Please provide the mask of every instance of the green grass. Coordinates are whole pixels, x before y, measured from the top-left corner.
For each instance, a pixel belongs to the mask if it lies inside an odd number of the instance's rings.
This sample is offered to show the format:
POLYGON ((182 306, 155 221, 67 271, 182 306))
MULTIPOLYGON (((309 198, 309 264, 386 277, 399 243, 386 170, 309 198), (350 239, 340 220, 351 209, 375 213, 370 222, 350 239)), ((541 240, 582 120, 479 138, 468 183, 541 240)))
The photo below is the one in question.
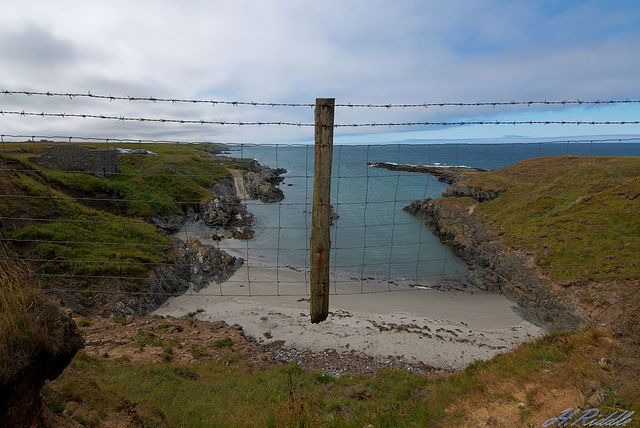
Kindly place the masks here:
MULTIPOLYGON (((86 193, 101 192, 111 193, 123 202, 118 204, 118 213, 133 216, 146 217, 153 215, 171 213, 181 213, 183 208, 189 204, 198 203, 204 198, 211 197, 207 190, 217 179, 230 175, 229 171, 217 162, 210 160, 208 154, 200 150, 200 145, 180 145, 160 144, 144 145, 143 147, 158 154, 154 156, 127 154, 118 156, 120 173, 107 178, 98 177, 80 172, 56 171, 41 166, 33 161, 34 153, 41 149, 40 144, 28 152, 21 151, 18 143, 6 144, 6 152, 3 156, 10 164, 14 163, 22 169, 41 170, 40 176, 46 179, 47 183, 86 193)), ((133 149, 142 148, 137 144, 118 144, 118 147, 133 149)), ((86 146, 105 147, 105 144, 82 144, 86 146)), ((21 145, 27 148, 26 142, 21 145)))
MULTIPOLYGON (((57 198, 54 203, 57 216, 7 233, 6 237, 11 239, 36 241, 35 253, 40 259, 45 260, 42 270, 46 273, 66 272, 78 275, 94 275, 109 274, 129 276, 145 275, 153 263, 158 263, 164 260, 163 252, 169 244, 169 239, 154 227, 140 220, 118 216, 84 206, 54 190, 46 188, 46 184, 26 175, 22 179, 30 184, 33 193, 44 193, 57 198)), ((39 212, 34 216, 47 215, 52 211, 47 209, 47 213, 39 212)))
POLYGON ((218 348, 227 347, 232 348, 233 346, 233 342, 231 338, 228 337, 223 339, 218 340, 214 343, 214 347, 218 348))
MULTIPOLYGON (((34 154, 12 154, 9 158, 19 161, 32 168, 43 169, 42 175, 51 183, 89 194, 96 192, 106 192, 122 202, 106 207, 111 213, 137 217, 146 217, 171 213, 182 214, 190 207, 211 196, 207 189, 218 179, 230 175, 229 171, 219 163, 209 160, 209 155, 199 150, 197 145, 187 145, 183 146, 155 144, 143 146, 148 150, 156 152, 158 156, 151 156, 128 154, 118 156, 120 173, 107 178, 98 177, 78 172, 52 171, 39 166, 27 159, 34 154)), ((136 144, 118 144, 118 147, 134 149, 141 147, 136 144)), ((87 146, 105 147, 104 145, 87 144, 87 146)))
POLYGON ((427 426, 432 414, 442 414, 443 410, 421 412, 427 403, 418 401, 420 395, 415 391, 423 389, 427 381, 420 377, 402 372, 382 372, 375 378, 353 378, 348 376, 328 381, 325 377, 305 372, 295 365, 277 368, 253 369, 248 364, 194 364, 187 367, 169 363, 158 365, 135 365, 125 362, 111 362, 85 356, 77 357, 74 369, 50 384, 49 388, 71 400, 79 400, 103 418, 116 411, 123 397, 136 404, 136 412, 148 427, 157 425, 194 427, 307 426, 365 426, 369 423, 379 426, 427 426), (95 388, 94 398, 84 396, 84 391, 95 388))
POLYGON ((0 244, 0 385, 4 385, 6 381, 30 364, 34 353, 39 353, 49 345, 52 321, 57 313, 56 307, 34 285, 27 267, 21 263, 9 260, 13 255, 7 254, 4 244, 0 244))
POLYGON ((530 159, 486 174, 479 174, 468 180, 469 184, 500 191, 500 198, 480 204, 475 212, 494 222, 506 233, 506 239, 511 246, 523 246, 537 253, 536 263, 548 274, 557 279, 586 278, 613 276, 625 277, 638 275, 638 263, 640 256, 640 157, 609 157, 559 156, 554 157, 530 159))
POLYGON ((206 159, 207 155, 196 150, 192 153, 172 156, 155 156, 121 155, 119 159, 121 174, 111 178, 114 191, 120 199, 137 202, 126 202, 126 214, 130 216, 148 217, 152 215, 172 213, 182 214, 188 207, 212 196, 207 189, 214 184, 215 180, 229 175, 228 170, 219 164, 206 159))

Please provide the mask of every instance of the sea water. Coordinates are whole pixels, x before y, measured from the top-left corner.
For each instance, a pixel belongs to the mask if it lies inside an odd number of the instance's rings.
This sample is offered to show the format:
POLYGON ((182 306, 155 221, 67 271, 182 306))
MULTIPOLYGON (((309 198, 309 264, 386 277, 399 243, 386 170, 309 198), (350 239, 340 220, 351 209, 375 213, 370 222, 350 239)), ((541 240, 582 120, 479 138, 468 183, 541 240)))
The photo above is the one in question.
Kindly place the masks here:
MULTIPOLYGON (((368 163, 381 162, 415 165, 449 166, 464 166, 492 170, 532 157, 570 154, 623 156, 640 154, 640 143, 606 143, 416 144, 334 146, 332 171, 331 200, 338 217, 331 229, 331 270, 338 278, 373 278, 406 283, 431 284, 435 282, 464 281, 468 266, 425 227, 424 221, 402 210, 414 200, 439 197, 448 186, 428 174, 392 171, 371 167, 368 163)), ((246 241, 227 239, 221 245, 251 262, 304 269, 309 267, 309 244, 313 191, 313 146, 295 145, 241 145, 230 147, 230 156, 256 159, 263 165, 288 170, 280 187, 286 196, 281 202, 265 204, 259 201, 246 201, 248 210, 255 216, 255 237, 246 241)))

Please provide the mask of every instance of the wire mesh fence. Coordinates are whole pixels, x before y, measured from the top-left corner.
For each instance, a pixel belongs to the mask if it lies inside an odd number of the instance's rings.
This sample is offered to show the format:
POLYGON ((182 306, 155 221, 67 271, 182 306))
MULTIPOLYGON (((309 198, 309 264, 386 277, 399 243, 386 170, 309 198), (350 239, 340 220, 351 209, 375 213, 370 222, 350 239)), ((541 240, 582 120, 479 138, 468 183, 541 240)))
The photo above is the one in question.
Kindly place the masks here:
MULTIPOLYGON (((301 145, 225 145, 93 139, 35 139, 24 141, 3 137, 0 170, 0 239, 10 250, 8 258, 30 262, 43 289, 90 293, 165 296, 199 292, 203 296, 264 295, 309 297, 309 243, 313 179, 313 147, 301 145), (49 147, 68 148, 53 153, 49 147)), ((336 294, 400 291, 418 287, 470 289, 470 266, 480 262, 467 258, 472 249, 500 240, 502 254, 515 255, 520 267, 538 266, 541 274, 564 281, 612 276, 638 276, 640 243, 640 161, 639 139, 499 144, 414 144, 337 146, 333 148, 331 252, 331 293, 336 294), (429 228, 424 218, 403 209, 413 202, 439 198, 444 191, 459 198, 445 198, 447 211, 433 211, 429 228), (439 181, 433 173, 420 172, 419 165, 459 172, 449 183, 439 181), (472 218, 482 219, 490 227, 484 236, 471 234, 472 218), (487 192, 494 192, 499 198, 486 198, 487 192)))
MULTIPOLYGON (((36 129, 69 122, 120 123, 125 129, 112 128, 112 138, 54 136, 0 135, 2 162, 0 166, 0 241, 9 248, 6 258, 29 262, 42 288, 85 296, 137 296, 138 312, 157 307, 168 297, 192 292, 205 296, 310 296, 310 244, 314 174, 313 146, 282 144, 214 144, 189 140, 149 139, 145 135, 182 135, 202 128, 279 126, 305 128, 313 126, 306 112, 315 104, 123 96, 47 91, 4 91, 0 116, 14 124, 29 122, 36 129), (120 138, 138 132, 139 138, 120 138)), ((430 288, 466 290, 508 288, 532 275, 565 281, 615 276, 637 276, 640 240, 639 208, 640 138, 577 140, 533 143, 416 144, 334 145, 331 182, 330 271, 332 294, 372 293, 430 288)), ((579 100, 393 103, 336 103, 339 113, 332 128, 416 127, 433 128, 474 125, 580 125, 634 127, 639 121, 619 120, 535 120, 473 120, 491 110, 524 112, 537 107, 636 105, 640 100, 579 100), (464 121, 451 112, 462 108, 478 112, 464 121)))

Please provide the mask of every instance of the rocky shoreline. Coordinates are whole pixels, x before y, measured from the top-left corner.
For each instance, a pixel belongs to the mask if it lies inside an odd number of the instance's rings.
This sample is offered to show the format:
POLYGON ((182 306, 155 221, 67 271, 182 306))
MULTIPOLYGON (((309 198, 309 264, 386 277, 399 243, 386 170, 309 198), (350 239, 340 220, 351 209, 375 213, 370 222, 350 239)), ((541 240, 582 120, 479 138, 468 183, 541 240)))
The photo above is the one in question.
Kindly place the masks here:
POLYGON ((173 250, 180 255, 174 263, 158 267, 152 272, 146 292, 132 298, 127 302, 117 302, 114 309, 116 313, 127 316, 135 316, 148 314, 159 307, 171 297, 179 296, 189 291, 198 292, 213 282, 222 283, 232 276, 244 264, 244 259, 232 256, 224 251, 212 246, 202 244, 196 239, 192 239, 183 245, 178 246, 173 250))
MULTIPOLYGON (((244 258, 232 256, 223 250, 211 245, 205 245, 195 238, 185 243, 173 237, 174 243, 171 251, 174 255, 175 262, 156 267, 150 276, 147 291, 126 301, 120 301, 115 304, 115 312, 124 315, 143 315, 151 312, 159 307, 171 297, 178 296, 188 291, 198 292, 213 282, 222 283, 232 276, 244 263, 244 258)), ((232 177, 225 177, 218 180, 210 189, 212 197, 202 202, 194 209, 190 210, 184 215, 171 215, 164 217, 152 217, 146 220, 169 235, 174 235, 188 222, 203 222, 211 231, 213 240, 220 240, 224 238, 249 239, 253 236, 253 215, 247 212, 239 197, 232 177)), ((280 176, 288 171, 281 168, 274 169, 261 165, 256 161, 252 161, 250 170, 243 173, 245 189, 250 199, 256 199, 266 203, 279 202, 285 197, 278 185, 285 179, 280 176)), ((224 157, 216 156, 219 161, 224 157)), ((228 158, 227 165, 233 158, 228 158)))
POLYGON ((551 330, 566 330, 578 326, 581 320, 574 307, 561 295, 553 290, 549 281, 541 277, 530 255, 522 250, 508 248, 498 234, 488 228, 469 212, 469 206, 452 204, 447 199, 427 199, 413 202, 403 209, 408 212, 425 219, 425 223, 434 234, 443 242, 452 247, 455 253, 469 265, 467 279, 469 283, 483 290, 501 293, 518 304, 517 312, 530 322, 551 330))
POLYGON ((483 290, 501 293, 518 304, 517 312, 526 319, 538 325, 551 330, 564 330, 573 328, 579 325, 581 318, 567 297, 552 286, 551 282, 541 276, 533 260, 533 256, 521 248, 509 248, 504 242, 499 231, 495 231, 472 214, 475 207, 479 203, 499 197, 497 192, 476 187, 464 182, 472 175, 486 171, 472 168, 458 168, 402 165, 378 163, 371 166, 393 170, 426 173, 436 176, 441 181, 449 183, 453 186, 443 192, 443 199, 432 199, 418 200, 411 203, 404 210, 423 219, 431 231, 443 242, 451 247, 457 255, 469 265, 467 279, 469 283, 483 290))

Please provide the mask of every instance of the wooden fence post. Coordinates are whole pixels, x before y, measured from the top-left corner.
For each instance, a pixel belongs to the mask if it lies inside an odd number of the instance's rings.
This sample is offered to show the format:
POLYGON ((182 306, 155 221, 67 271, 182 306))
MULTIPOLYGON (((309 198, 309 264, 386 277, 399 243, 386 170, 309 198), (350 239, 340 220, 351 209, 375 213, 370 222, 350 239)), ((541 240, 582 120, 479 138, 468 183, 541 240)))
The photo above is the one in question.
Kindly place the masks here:
POLYGON ((313 203, 312 214, 312 229, 310 237, 310 251, 311 255, 310 270, 310 314, 312 323, 318 323, 327 319, 329 308, 330 239, 330 207, 334 114, 335 98, 317 98, 315 109, 315 135, 314 168, 313 203))

